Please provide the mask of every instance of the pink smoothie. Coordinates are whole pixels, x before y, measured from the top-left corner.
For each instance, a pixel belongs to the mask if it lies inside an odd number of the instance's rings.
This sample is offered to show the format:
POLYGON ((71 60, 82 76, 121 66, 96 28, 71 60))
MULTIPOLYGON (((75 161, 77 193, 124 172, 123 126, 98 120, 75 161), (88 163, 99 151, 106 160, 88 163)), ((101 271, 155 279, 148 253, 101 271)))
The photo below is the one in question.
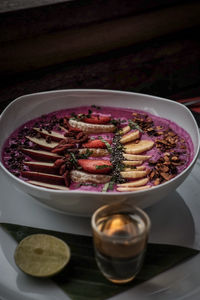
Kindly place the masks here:
MULTIPOLYGON (((35 144, 27 140, 26 136, 32 134, 33 128, 36 127, 41 127, 46 130, 59 132, 64 135, 64 131, 60 129, 59 125, 62 118, 66 117, 70 118, 72 115, 87 114, 90 109, 92 114, 105 115, 111 116, 113 122, 120 120, 119 130, 129 124, 129 120, 133 120, 133 113, 144 114, 151 118, 153 123, 154 128, 162 127, 159 131, 173 131, 179 138, 179 139, 175 146, 171 151, 174 153, 178 153, 180 159, 183 162, 175 168, 177 169, 176 175, 183 171, 188 166, 192 160, 194 155, 194 150, 192 141, 188 133, 176 123, 166 119, 142 111, 124 108, 124 109, 112 107, 99 107, 101 108, 84 106, 82 107, 67 109, 58 111, 45 115, 39 117, 24 124, 18 128, 9 136, 4 145, 2 155, 2 160, 4 165, 9 171, 23 180, 28 180, 21 175, 21 170, 30 170, 24 163, 26 161, 33 161, 33 159, 21 152, 20 148, 29 148, 40 149, 35 144)), ((160 149, 156 147, 156 141, 163 138, 163 135, 150 135, 141 130, 140 135, 140 140, 153 140, 155 143, 154 148, 141 154, 151 155, 151 161, 156 161, 163 156, 165 151, 160 151, 160 149)), ((69 188, 73 189, 89 191, 97 191, 101 192, 105 184, 79 184, 71 182, 69 188)), ((115 133, 100 133, 96 134, 89 134, 89 139, 97 138, 100 136, 105 140, 113 140, 115 133)), ((145 161, 143 165, 151 170, 153 168, 149 161, 145 161)), ((102 158, 110 161, 110 155, 102 158)), ((115 184, 112 190, 108 192, 116 191, 115 184)), ((153 186, 153 181, 149 183, 153 186)), ((110 147, 114 147, 112 143, 110 147)))

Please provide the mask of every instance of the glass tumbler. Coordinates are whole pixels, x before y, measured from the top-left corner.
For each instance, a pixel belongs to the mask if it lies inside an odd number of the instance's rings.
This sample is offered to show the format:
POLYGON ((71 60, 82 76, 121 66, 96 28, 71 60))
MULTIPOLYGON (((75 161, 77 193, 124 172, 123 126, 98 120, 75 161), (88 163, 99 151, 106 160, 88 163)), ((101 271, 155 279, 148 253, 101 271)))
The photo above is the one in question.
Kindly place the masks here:
POLYGON ((103 206, 96 210, 93 215, 91 221, 96 261, 99 268, 103 275, 109 280, 114 283, 122 284, 131 281, 141 269, 143 262, 151 223, 149 217, 143 210, 127 202, 120 202, 120 203, 103 206))

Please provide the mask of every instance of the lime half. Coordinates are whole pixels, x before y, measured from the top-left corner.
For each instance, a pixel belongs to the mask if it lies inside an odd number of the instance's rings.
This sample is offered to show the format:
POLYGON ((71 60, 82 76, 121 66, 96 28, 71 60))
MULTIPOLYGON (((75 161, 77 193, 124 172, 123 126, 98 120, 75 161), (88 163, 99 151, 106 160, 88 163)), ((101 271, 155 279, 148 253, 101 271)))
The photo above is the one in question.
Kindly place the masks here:
POLYGON ((71 255, 69 246, 62 240, 51 235, 45 234, 33 234, 23 239, 16 248, 14 256, 16 264, 23 272, 32 276, 41 277, 49 277, 54 275, 62 270, 66 266, 69 261, 71 255))

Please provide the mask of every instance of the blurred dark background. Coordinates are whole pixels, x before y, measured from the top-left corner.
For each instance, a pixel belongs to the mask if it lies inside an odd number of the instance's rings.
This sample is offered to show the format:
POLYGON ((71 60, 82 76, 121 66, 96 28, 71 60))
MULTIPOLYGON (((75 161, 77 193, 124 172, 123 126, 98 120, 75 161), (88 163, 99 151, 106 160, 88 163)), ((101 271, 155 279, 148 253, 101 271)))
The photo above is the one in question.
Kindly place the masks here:
POLYGON ((49 90, 78 88, 111 89, 139 92, 174 99, 200 96, 200 1, 162 0, 158 1, 130 0, 81 0, 57 0, 0 0, 0 110, 17 97, 26 94, 49 90))

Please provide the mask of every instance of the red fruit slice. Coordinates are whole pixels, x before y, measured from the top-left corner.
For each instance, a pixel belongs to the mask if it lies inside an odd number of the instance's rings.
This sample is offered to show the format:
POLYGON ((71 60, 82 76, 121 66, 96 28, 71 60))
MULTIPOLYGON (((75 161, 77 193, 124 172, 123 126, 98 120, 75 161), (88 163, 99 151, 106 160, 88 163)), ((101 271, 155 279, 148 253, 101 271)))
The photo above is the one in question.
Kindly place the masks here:
POLYGON ((94 124, 106 124, 110 122, 111 118, 110 116, 104 115, 91 115, 90 117, 86 117, 81 120, 84 122, 94 124))
MULTIPOLYGON (((90 140, 89 142, 83 144, 82 146, 85 148, 99 148, 103 149, 107 148, 106 144, 102 141, 98 139, 94 140, 90 140)), ((106 141, 110 144, 112 143, 110 141, 106 141)))
POLYGON ((81 167, 87 172, 95 174, 106 174, 110 172, 112 167, 112 164, 107 160, 103 160, 85 159, 79 159, 78 162, 81 167))
POLYGON ((30 180, 26 182, 28 182, 28 183, 38 186, 51 189, 60 190, 68 190, 70 189, 65 186, 60 185, 56 185, 52 184, 36 181, 30 180))
POLYGON ((24 177, 33 180, 44 182, 57 185, 58 184, 64 185, 65 183, 64 178, 62 176, 50 174, 40 172, 28 171, 22 171, 21 174, 24 177))
POLYGON ((29 167, 30 170, 44 173, 56 174, 58 170, 59 169, 54 166, 54 163, 47 162, 33 161, 28 161, 24 162, 25 165, 29 167))
POLYGON ((49 144, 44 138, 40 138, 27 136, 27 140, 28 139, 35 144, 36 144, 42 148, 43 149, 51 151, 53 149, 58 145, 58 142, 51 141, 49 144))
POLYGON ((47 161, 52 162, 50 161, 55 161, 60 158, 61 158, 61 156, 55 153, 50 152, 42 150, 36 150, 32 149, 22 148, 21 151, 32 158, 35 159, 42 161, 47 161))
POLYGON ((52 141, 58 141, 58 142, 64 139, 65 137, 64 135, 55 131, 48 132, 47 130, 38 128, 32 128, 36 131, 42 136, 45 137, 50 137, 52 141))

